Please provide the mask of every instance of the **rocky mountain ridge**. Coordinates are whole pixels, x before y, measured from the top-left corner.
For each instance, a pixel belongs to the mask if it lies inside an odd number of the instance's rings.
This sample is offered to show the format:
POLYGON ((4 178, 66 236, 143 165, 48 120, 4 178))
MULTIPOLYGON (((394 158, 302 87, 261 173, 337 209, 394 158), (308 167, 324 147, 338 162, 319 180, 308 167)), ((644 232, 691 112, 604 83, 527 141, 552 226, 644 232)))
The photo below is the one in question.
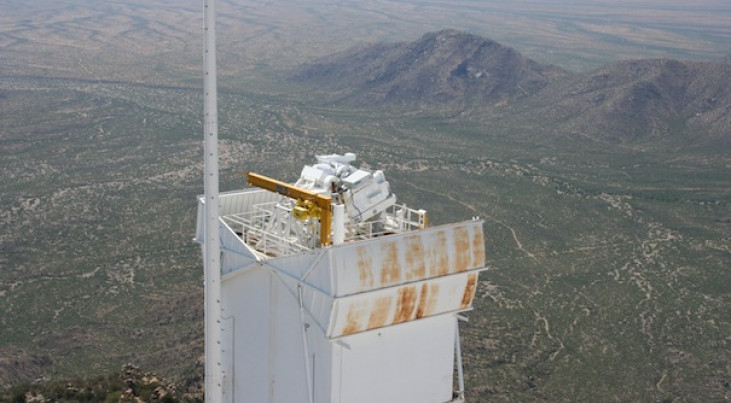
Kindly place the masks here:
POLYGON ((728 57, 720 60, 703 62, 666 59, 647 59, 623 61, 590 72, 573 74, 554 66, 540 64, 509 48, 487 39, 456 30, 445 30, 426 34, 415 42, 362 46, 329 56, 299 68, 293 76, 295 80, 314 85, 338 95, 343 103, 363 107, 425 108, 431 106, 461 108, 500 109, 500 115, 519 119, 536 121, 548 127, 610 141, 625 141, 682 134, 686 139, 706 144, 731 143, 731 64, 728 57))
POLYGON ((380 44, 359 47, 329 56, 300 68, 294 76, 295 80, 312 82, 329 89, 354 94, 346 100, 352 104, 376 106, 386 104, 404 105, 415 104, 433 105, 459 103, 494 103, 511 99, 518 99, 535 93, 557 78, 567 75, 566 71, 554 66, 542 65, 524 56, 513 49, 487 39, 454 30, 444 30, 423 35, 419 40, 410 43, 380 44))
POLYGON ((659 137, 679 133, 688 133, 689 138, 706 142, 729 142, 731 134, 731 63, 681 61, 666 59, 646 59, 620 62, 586 74, 578 75, 565 82, 554 85, 536 97, 536 102, 543 105, 541 113, 561 122, 563 128, 615 141, 659 137))

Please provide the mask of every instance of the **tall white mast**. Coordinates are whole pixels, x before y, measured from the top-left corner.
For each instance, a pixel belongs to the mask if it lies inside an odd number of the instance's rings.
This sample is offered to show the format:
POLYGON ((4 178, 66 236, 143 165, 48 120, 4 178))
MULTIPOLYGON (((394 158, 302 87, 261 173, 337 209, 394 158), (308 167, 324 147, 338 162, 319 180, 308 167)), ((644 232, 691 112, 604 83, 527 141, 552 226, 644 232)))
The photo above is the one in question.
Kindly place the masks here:
POLYGON ((221 274, 219 227, 219 181, 218 148, 217 91, 216 65, 215 0, 204 0, 204 32, 205 36, 204 53, 204 166, 205 230, 204 262, 205 336, 205 402, 222 402, 222 386, 223 378, 221 362, 222 355, 221 346, 221 274))

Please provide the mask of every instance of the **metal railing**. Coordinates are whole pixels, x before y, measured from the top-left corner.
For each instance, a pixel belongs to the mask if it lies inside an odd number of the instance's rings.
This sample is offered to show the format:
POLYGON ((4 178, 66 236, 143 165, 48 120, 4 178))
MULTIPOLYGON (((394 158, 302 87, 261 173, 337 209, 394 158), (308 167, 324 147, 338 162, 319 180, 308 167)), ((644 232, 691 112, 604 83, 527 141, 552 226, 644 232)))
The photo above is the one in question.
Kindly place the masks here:
MULTIPOLYGON (((309 250, 316 248, 320 230, 319 225, 312 222, 298 220, 292 216, 291 207, 277 202, 269 202, 253 205, 250 211, 223 216, 223 220, 245 243, 264 255, 272 257, 289 255, 309 250)), ((346 224, 345 242, 371 239, 377 237, 408 232, 424 228, 428 225, 426 211, 412 209, 404 205, 395 204, 375 218, 365 222, 346 224)))

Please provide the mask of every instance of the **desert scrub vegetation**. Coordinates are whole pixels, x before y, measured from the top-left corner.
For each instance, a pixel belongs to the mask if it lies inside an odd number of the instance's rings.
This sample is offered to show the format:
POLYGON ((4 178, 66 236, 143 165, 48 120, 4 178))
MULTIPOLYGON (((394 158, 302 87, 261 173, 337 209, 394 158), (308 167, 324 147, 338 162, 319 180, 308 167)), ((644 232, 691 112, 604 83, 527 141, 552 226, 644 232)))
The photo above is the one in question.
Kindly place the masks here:
POLYGON ((122 367, 119 373, 82 379, 61 380, 46 382, 41 381, 16 386, 0 395, 0 400, 14 403, 35 402, 39 403, 50 402, 156 402, 162 403, 185 402, 203 402, 203 392, 196 393, 190 390, 185 390, 185 385, 177 386, 169 381, 151 373, 143 373, 138 366, 127 364, 122 367))

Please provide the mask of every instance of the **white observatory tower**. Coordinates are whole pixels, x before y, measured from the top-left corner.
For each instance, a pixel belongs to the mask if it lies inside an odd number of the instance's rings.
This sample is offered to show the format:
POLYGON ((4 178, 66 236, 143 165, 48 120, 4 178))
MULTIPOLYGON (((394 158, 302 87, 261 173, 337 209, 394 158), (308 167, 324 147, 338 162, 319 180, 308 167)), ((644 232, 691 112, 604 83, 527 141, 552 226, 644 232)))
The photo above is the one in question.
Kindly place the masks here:
POLYGON ((483 221, 475 220, 429 228, 425 211, 398 205, 383 172, 355 168, 355 154, 317 156, 314 164, 304 166, 298 181, 292 185, 249 172, 250 188, 219 194, 218 175, 214 0, 205 0, 205 50, 204 195, 199 197, 196 239, 202 245, 205 274, 205 393, 207 402, 353 403, 394 402, 436 402, 463 401, 464 393, 458 323, 460 313, 471 309, 480 271, 485 269, 483 221))
MULTIPOLYGON (((222 331, 222 401, 235 402, 446 402, 463 395, 458 329, 458 313, 471 309, 480 270, 484 270, 485 254, 482 221, 476 220, 428 228, 426 212, 398 204, 382 172, 354 168, 355 154, 318 156, 315 164, 305 166, 297 183, 288 184, 249 172, 248 181, 252 188, 220 194, 220 231, 222 331), (458 387, 453 386, 455 365, 458 371, 458 387)), ((205 197, 200 197, 197 239, 205 245, 205 197)))

